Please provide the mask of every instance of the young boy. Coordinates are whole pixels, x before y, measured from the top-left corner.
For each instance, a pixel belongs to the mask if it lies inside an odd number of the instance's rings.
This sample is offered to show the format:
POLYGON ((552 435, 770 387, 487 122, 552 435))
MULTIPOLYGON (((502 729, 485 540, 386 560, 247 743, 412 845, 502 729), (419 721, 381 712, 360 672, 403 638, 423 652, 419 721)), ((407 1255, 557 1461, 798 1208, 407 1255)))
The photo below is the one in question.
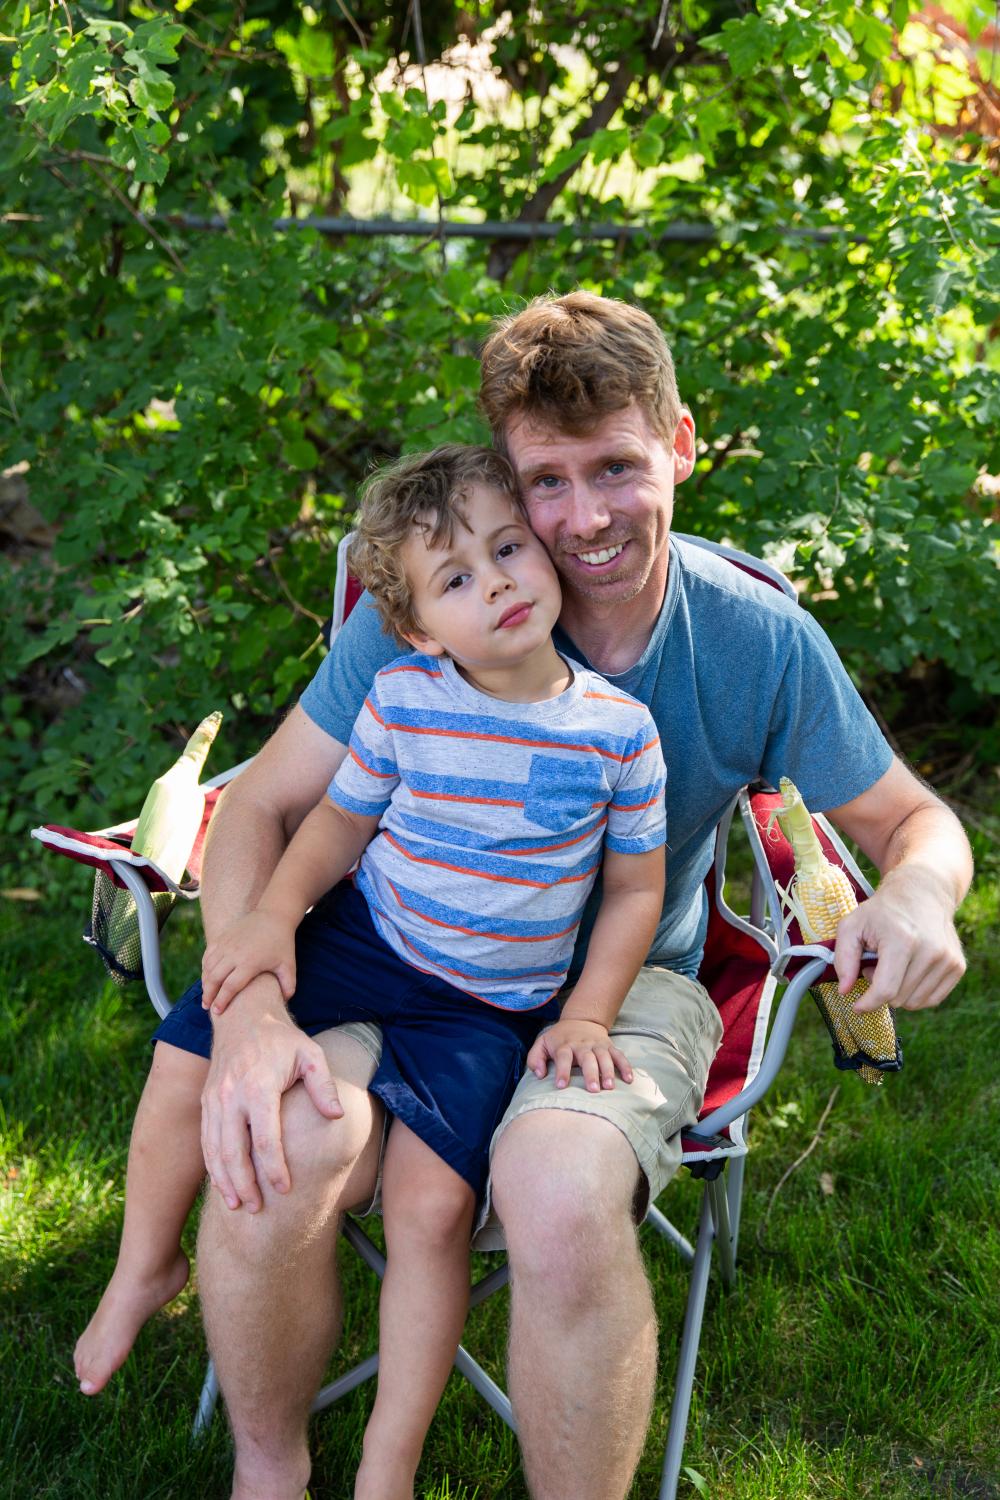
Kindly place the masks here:
MULTIPOLYGON (((385 1218, 389 1255, 382 1300, 379 1391, 367 1433, 356 1495, 409 1496, 426 1429, 453 1361, 468 1298, 468 1245, 476 1204, 485 1187, 490 1139, 526 1062, 541 1077, 553 1062, 555 1087, 565 1086, 574 1063, 593 1091, 632 1079, 627 1059, 611 1045, 607 1032, 647 953, 663 903, 664 763, 647 709, 557 653, 550 636, 562 602, 553 564, 525 520, 510 466, 492 450, 450 447, 400 461, 368 482, 351 566, 372 593, 385 625, 416 649, 380 670, 328 793, 298 829, 255 909, 207 947, 203 965, 202 1005, 220 1013, 257 974, 274 972, 298 1024, 311 1033, 350 1021, 376 1021, 383 1029, 383 1055, 369 1087, 393 1118, 385 1159, 385 1218), (602 859, 602 900, 583 969, 561 1012, 554 998, 566 982, 577 927, 602 859), (431 1264, 411 1228, 426 1214, 445 1215, 455 1233, 431 1264), (407 1311, 422 1309, 424 1337, 407 1339, 407 1311)), ((128 1206, 119 1263, 102 1303, 76 1349, 81 1388, 92 1394, 124 1358, 143 1320, 132 1313, 158 1227, 129 1217, 128 1206)), ((201 1178, 202 1163, 139 1153, 132 1145, 127 1198, 143 1201, 155 1173, 161 1206, 201 1178)), ((199 1051, 192 1027, 208 1037, 208 1015, 189 994, 157 1030, 159 1042, 199 1051)), ((158 1254, 177 1280, 180 1222, 160 1217, 158 1254)), ((191 1122, 184 1121, 174 1139, 190 1140, 191 1122)))

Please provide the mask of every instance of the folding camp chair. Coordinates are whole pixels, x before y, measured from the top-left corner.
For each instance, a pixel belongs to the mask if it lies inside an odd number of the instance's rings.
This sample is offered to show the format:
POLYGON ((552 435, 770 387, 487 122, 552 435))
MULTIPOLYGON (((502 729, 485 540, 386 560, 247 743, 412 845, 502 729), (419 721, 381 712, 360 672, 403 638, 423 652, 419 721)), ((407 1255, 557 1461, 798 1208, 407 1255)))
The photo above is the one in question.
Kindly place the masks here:
MULTIPOLYGON (((771 816, 781 799, 772 791, 744 788, 726 811, 717 830, 715 860, 707 880, 711 914, 700 977, 721 1014, 724 1039, 710 1071, 704 1103, 697 1125, 682 1136, 682 1163, 705 1184, 695 1246, 651 1203, 645 1221, 679 1253, 692 1270, 663 1466, 659 1500, 675 1500, 713 1251, 717 1248, 722 1282, 729 1289, 735 1281, 749 1110, 770 1088, 783 1060, 802 997, 811 986, 831 977, 832 952, 801 941, 796 924, 786 922, 779 886, 787 887, 793 871, 792 851, 771 816), (725 891, 726 858, 731 826, 737 811, 751 848, 753 869, 749 914, 741 917, 728 904, 725 891), (772 1022, 773 999, 781 983, 786 985, 772 1022)), ((142 977, 155 1010, 162 1018, 172 1006, 161 979, 159 938, 165 898, 196 897, 204 834, 220 790, 250 763, 246 762, 209 781, 205 820, 188 863, 190 883, 178 889, 148 862, 127 851, 134 822, 87 834, 53 824, 31 831, 46 846, 97 868, 92 924, 85 936, 101 951, 109 971, 119 980, 142 977), (109 955, 101 933, 101 918, 116 890, 128 890, 135 904, 133 944, 109 955)), ((462 1346, 454 1365, 513 1430, 517 1428, 508 1397, 462 1346)), ((360 593, 348 567, 349 535, 340 545, 331 634, 335 636, 360 593)), ((682 539, 708 549, 794 598, 790 584, 770 566, 747 555, 691 536, 682 539)), ((379 1357, 375 1354, 319 1391, 312 1411, 323 1410, 377 1372, 379 1357)), ((872 891, 833 829, 819 816, 813 819, 827 855, 846 868, 860 900, 872 891)), ((379 1277, 384 1271, 385 1257, 354 1220, 346 1219, 343 1236, 379 1277)), ((196 1435, 211 1421, 219 1390, 210 1363, 193 1425, 196 1435)), ((505 1264, 481 1279, 472 1289, 471 1306, 476 1306, 508 1281, 505 1264)))

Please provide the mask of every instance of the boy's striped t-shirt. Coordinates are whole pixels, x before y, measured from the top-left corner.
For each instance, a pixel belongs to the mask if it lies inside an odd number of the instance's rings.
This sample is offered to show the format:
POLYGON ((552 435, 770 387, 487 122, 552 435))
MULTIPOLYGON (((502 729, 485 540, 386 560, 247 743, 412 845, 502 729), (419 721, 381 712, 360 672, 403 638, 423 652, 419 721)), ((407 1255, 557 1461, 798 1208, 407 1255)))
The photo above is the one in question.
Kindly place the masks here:
POLYGON ((449 658, 403 655, 380 670, 352 731, 348 754, 328 788, 331 800, 349 812, 380 817, 379 831, 362 856, 356 879, 383 939, 407 963, 485 1001, 509 1009, 534 1009, 557 992, 566 977, 579 921, 600 866, 603 845, 626 854, 640 854, 665 845, 664 764, 657 731, 647 708, 588 669, 569 661, 574 680, 560 696, 540 703, 515 703, 489 697, 466 683, 449 658))

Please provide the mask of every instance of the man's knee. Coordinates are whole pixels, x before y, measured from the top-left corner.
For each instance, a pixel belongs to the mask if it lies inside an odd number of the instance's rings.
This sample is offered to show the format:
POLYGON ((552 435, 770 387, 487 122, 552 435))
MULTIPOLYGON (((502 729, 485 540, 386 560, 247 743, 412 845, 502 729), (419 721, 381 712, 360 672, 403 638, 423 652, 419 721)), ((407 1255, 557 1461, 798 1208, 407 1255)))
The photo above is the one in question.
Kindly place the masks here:
POLYGON ((283 1095, 281 1110, 282 1142, 292 1184, 291 1194, 278 1196, 290 1197, 298 1187, 310 1187, 314 1192, 336 1194, 366 1156, 372 1156, 375 1167, 381 1134, 381 1110, 366 1090, 338 1080, 337 1087, 344 1114, 338 1119, 328 1119, 317 1110, 303 1084, 297 1083, 283 1095))
POLYGON ((338 1085, 345 1115, 330 1121, 317 1111, 303 1085, 298 1083, 284 1094, 281 1107, 281 1137, 291 1183, 287 1193, 278 1193, 268 1181, 256 1156, 253 1161, 263 1202, 261 1209, 252 1215, 246 1208, 228 1209, 217 1192, 210 1187, 203 1215, 203 1231, 210 1245, 221 1245, 227 1255, 245 1256, 251 1261, 290 1257, 329 1228, 334 1231, 342 1212, 372 1197, 377 1177, 382 1118, 367 1092, 350 1085, 338 1085))
POLYGON ((635 1155, 622 1133, 606 1119, 565 1110, 536 1110, 510 1123, 497 1145, 492 1166, 493 1203, 504 1229, 514 1275, 566 1276, 571 1281, 599 1276, 613 1267, 635 1242, 631 1214, 639 1172, 635 1155))

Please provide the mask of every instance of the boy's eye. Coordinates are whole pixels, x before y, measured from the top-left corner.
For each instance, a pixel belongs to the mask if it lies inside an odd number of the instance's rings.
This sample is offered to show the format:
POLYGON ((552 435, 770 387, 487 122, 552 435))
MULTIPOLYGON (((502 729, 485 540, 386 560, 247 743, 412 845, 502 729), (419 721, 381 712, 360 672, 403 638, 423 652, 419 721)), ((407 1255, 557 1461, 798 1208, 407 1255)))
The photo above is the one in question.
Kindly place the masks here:
POLYGON ((449 578, 444 585, 445 592, 460 587, 465 580, 466 575, 462 574, 456 574, 449 578))
POLYGON ((498 558, 507 558, 514 555, 519 549, 520 544, 513 541, 502 544, 498 549, 497 554, 498 558))

